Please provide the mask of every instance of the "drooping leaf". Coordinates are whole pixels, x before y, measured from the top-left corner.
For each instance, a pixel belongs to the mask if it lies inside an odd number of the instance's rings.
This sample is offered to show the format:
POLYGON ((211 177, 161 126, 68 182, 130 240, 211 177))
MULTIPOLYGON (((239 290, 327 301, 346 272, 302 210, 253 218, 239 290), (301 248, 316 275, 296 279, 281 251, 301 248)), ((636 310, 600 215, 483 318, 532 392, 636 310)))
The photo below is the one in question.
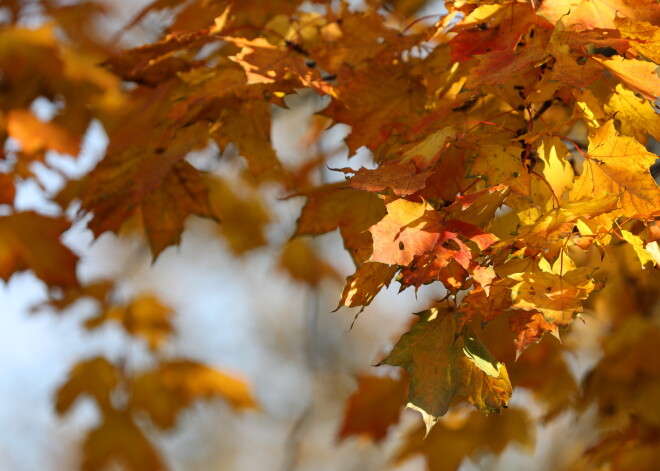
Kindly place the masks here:
POLYGON ((434 308, 418 314, 420 320, 412 327, 411 331, 403 335, 392 351, 380 364, 385 364, 403 367, 410 374, 411 382, 407 406, 421 412, 428 431, 447 411, 455 395, 468 399, 476 408, 485 413, 497 412, 506 407, 512 391, 505 366, 494 359, 470 330, 457 331, 454 316, 434 308))
POLYGON ((339 303, 339 307, 343 306, 350 307, 362 306, 365 307, 369 305, 375 296, 383 287, 387 287, 396 273, 398 267, 376 262, 366 262, 359 266, 354 274, 346 278, 346 283, 339 303))

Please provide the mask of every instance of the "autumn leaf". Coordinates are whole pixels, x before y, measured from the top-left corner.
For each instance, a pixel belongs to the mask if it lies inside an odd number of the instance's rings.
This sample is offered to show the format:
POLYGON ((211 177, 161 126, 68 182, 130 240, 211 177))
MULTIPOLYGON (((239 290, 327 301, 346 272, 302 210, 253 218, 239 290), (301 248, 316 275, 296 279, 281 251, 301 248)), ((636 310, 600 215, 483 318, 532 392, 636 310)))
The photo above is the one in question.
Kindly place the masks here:
POLYGON ((369 305, 375 296, 383 287, 388 287, 397 270, 398 267, 376 262, 366 262, 359 266, 354 274, 346 278, 346 284, 344 288, 338 308, 342 306, 351 307, 361 306, 365 307, 369 305))
POLYGON ((246 191, 239 193, 226 181, 217 177, 205 177, 204 182, 208 190, 209 207, 211 212, 220 222, 219 230, 233 252, 240 255, 248 251, 267 244, 266 227, 271 221, 270 213, 259 198, 257 194, 246 191))
POLYGON ((61 234, 70 228, 70 223, 63 218, 53 218, 29 211, 0 216, 0 277, 7 282, 15 272, 29 269, 49 286, 69 287, 77 285, 76 270, 77 256, 60 241, 61 234))
POLYGON ((607 69, 614 75, 620 79, 623 83, 634 91, 639 93, 648 100, 653 101, 660 95, 660 80, 656 72, 657 66, 650 62, 632 59, 625 59, 620 56, 615 56, 609 59, 596 57, 592 58, 607 69))
POLYGON ((400 416, 405 405, 408 386, 408 381, 404 379, 395 379, 388 377, 361 375, 358 379, 358 388, 347 400, 343 421, 338 432, 338 439, 343 440, 351 436, 366 436, 377 442, 382 441, 387 435, 389 427, 398 423, 400 416))
POLYGON ((173 311, 168 307, 164 305, 153 295, 145 294, 135 298, 127 305, 123 306, 117 305, 108 307, 108 309, 101 312, 99 316, 87 320, 84 325, 89 329, 93 329, 110 320, 118 321, 131 336, 143 338, 151 350, 158 350, 164 341, 172 334, 174 329, 170 321, 173 311))
POLYGON ((7 130, 10 136, 17 140, 21 145, 22 152, 30 155, 49 150, 51 150, 65 154, 76 156, 80 150, 80 138, 55 123, 42 121, 28 110, 23 110, 15 109, 10 112, 7 117, 7 130))
POLYGON ((634 137, 640 143, 646 143, 648 133, 656 139, 660 139, 660 117, 651 104, 646 100, 637 96, 631 91, 627 89, 620 84, 617 84, 609 99, 604 105, 605 110, 610 114, 610 116, 620 123, 620 130, 623 135, 634 137))
POLYGON ((131 379, 129 403, 131 409, 144 411, 155 425, 162 429, 167 429, 174 426, 180 412, 197 400, 207 400, 218 398, 225 400, 235 409, 251 409, 256 407, 256 403, 246 384, 242 381, 231 376, 194 361, 185 359, 173 359, 162 363, 152 370, 144 372, 131 379))
POLYGON ((633 39, 631 42, 633 48, 652 61, 656 63, 660 63, 660 28, 652 24, 645 21, 634 21, 629 18, 616 16, 614 20, 617 29, 623 37, 633 39))
POLYGON ((646 218, 660 209, 660 193, 658 186, 649 173, 650 166, 655 162, 657 157, 632 138, 617 135, 613 121, 608 121, 590 137, 588 153, 584 165, 583 173, 576 180, 569 196, 574 200, 601 194, 620 195, 620 208, 608 213, 608 221, 620 216, 646 218))
POLYGON ((537 310, 542 313, 546 321, 557 326, 567 326, 572 322, 575 316, 583 311, 582 303, 597 286, 590 275, 593 270, 587 267, 583 267, 561 273, 550 273, 538 270, 514 274, 508 277, 518 282, 511 289, 513 303, 512 307, 529 311, 537 310))
POLYGON ((248 78, 248 83, 272 83, 284 81, 288 76, 292 76, 299 80, 302 85, 310 87, 323 94, 330 93, 332 89, 329 83, 323 80, 317 68, 311 68, 306 65, 304 56, 286 48, 273 45, 263 38, 258 38, 253 40, 231 37, 225 37, 226 41, 230 42, 241 48, 240 52, 231 58, 242 66, 248 78))
POLYGON ((148 470, 158 471, 166 469, 158 453, 150 441, 140 429, 131 416, 123 412, 113 412, 104 415, 101 424, 89 432, 83 444, 83 457, 81 465, 81 471, 95 471, 104 469, 113 464, 119 465, 130 471, 137 471, 148 470))
POLYGON ((531 419, 525 409, 517 408, 510 408, 505 414, 499 415, 485 416, 477 412, 473 412, 466 416, 449 417, 438 422, 435 426, 426 436, 423 428, 419 428, 406 437, 404 445, 399 451, 396 460, 400 462, 414 455, 421 454, 426 458, 429 471, 456 471, 466 458, 476 458, 479 451, 485 448, 495 454, 501 454, 510 443, 517 443, 527 448, 533 447, 535 440, 535 434, 531 419))
POLYGON ((522 155, 522 148, 518 146, 509 146, 491 145, 487 144, 479 147, 470 170, 470 175, 477 176, 481 176, 491 185, 501 184, 510 187, 512 191, 524 196, 528 196, 531 191, 531 178, 527 169, 523 166, 522 155))
POLYGON ((90 395, 104 413, 113 410, 112 399, 113 390, 119 385, 120 375, 116 367, 103 357, 96 357, 91 359, 80 362, 70 371, 68 380, 57 391, 55 407, 59 414, 66 413, 81 395, 90 395))
POLYGON ((280 255, 280 266, 294 279, 315 286, 319 284, 323 278, 328 277, 337 279, 339 277, 333 267, 322 259, 308 240, 304 238, 297 237, 290 240, 284 247, 280 255))
POLYGON ((509 318, 510 329, 516 335, 515 342, 517 359, 521 355, 526 348, 535 343, 538 343, 547 331, 558 338, 558 327, 557 325, 547 321, 542 313, 531 311, 519 311, 509 318))
POLYGON ((404 367, 412 379, 408 397, 409 407, 421 413, 428 432, 442 415, 446 413, 455 395, 461 396, 469 400, 476 408, 485 413, 497 412, 506 407, 512 391, 505 366, 494 359, 470 330, 457 331, 454 317, 436 308, 417 314, 421 319, 412 327, 411 331, 403 335, 392 351, 380 364, 404 367))
MULTIPOLYGON (((382 219, 385 214, 385 206, 383 202, 377 195, 364 191, 358 191, 348 187, 345 182, 336 184, 323 185, 305 194, 307 200, 302 210, 297 223, 296 235, 319 235, 339 229, 343 239, 345 248, 361 263, 364 259, 358 252, 362 247, 366 230, 372 225, 382 219)), ((367 241, 371 247, 371 240, 367 241)))

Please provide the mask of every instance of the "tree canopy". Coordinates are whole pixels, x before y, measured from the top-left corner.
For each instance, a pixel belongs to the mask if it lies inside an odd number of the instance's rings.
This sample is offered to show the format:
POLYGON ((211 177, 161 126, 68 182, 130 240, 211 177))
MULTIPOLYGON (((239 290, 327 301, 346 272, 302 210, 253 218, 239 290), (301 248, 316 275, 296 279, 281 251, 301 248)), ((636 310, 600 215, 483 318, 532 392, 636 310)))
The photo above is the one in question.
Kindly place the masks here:
MULTIPOLYGON (((240 380, 188 358, 160 358, 157 353, 173 332, 172 309, 148 294, 117 303, 114 279, 82 280, 76 251, 61 241, 62 234, 81 221, 93 234, 137 232, 147 241, 153 260, 179 243, 190 215, 217 221, 220 235, 237 255, 267 244, 268 198, 303 198, 304 207, 281 253, 281 266, 291 277, 313 286, 337 274, 307 237, 338 231, 355 267, 337 296, 338 307, 365 309, 383 288, 395 283, 403 290, 436 284, 445 295, 414 316, 410 326, 379 364, 403 368, 405 374, 382 376, 383 367, 359 378, 359 387, 348 403, 338 437, 365 436, 376 442, 384 439, 405 405, 421 413, 424 424, 404 438, 399 459, 422 453, 431 471, 457 469, 463 458, 484 447, 498 454, 509 443, 533 444, 533 421, 524 407, 507 408, 514 388, 527 388, 544 409, 543 420, 596 403, 602 432, 570 469, 653 470, 660 457, 660 361, 655 349, 659 340, 660 191, 651 171, 658 157, 650 150, 660 137, 657 99, 660 95, 660 4, 654 0, 535 0, 447 1, 442 14, 425 15, 426 0, 366 0, 359 6, 324 0, 155 0, 110 40, 93 26, 104 13, 102 3, 2 2, 4 22, 0 30, 0 277, 7 283, 15 273, 29 270, 49 288, 49 309, 65 310, 83 297, 96 301, 99 314, 84 323, 89 330, 114 321, 154 352, 154 368, 131 373, 101 356, 76 364, 57 394, 55 408, 64 415, 82 395, 92 397, 103 419, 85 438, 82 470, 99 470, 114 460, 135 471, 168 468, 143 429, 143 419, 162 431, 175 427, 179 413, 196 400, 218 397, 240 410, 257 406, 249 388, 240 380), (52 212, 23 211, 14 206, 17 183, 40 180, 38 167, 59 170, 47 156, 54 153, 76 156, 92 121, 100 124, 108 137, 107 152, 89 173, 68 181, 51 197, 52 212), (284 161, 273 146, 272 118, 293 94, 320 104, 304 139, 316 151, 311 159, 284 161), (563 352, 570 348, 545 337, 565 337, 575 319, 603 321, 602 355, 584 379, 573 377, 563 352), (350 127, 345 142, 350 156, 367 150, 375 165, 332 169, 341 181, 324 182, 329 153, 321 144, 337 124, 350 127), (169 18, 156 41, 126 50, 115 46, 123 34, 158 12, 169 18), (211 149, 215 160, 233 160, 240 170, 236 179, 197 165, 190 153, 211 149), (47 99, 57 110, 46 119, 34 109, 36 100, 47 99), (24 21, 36 7, 41 18, 36 27, 24 21), (460 415, 466 401, 477 409, 460 415)), ((333 315, 357 315, 344 309, 333 315)))

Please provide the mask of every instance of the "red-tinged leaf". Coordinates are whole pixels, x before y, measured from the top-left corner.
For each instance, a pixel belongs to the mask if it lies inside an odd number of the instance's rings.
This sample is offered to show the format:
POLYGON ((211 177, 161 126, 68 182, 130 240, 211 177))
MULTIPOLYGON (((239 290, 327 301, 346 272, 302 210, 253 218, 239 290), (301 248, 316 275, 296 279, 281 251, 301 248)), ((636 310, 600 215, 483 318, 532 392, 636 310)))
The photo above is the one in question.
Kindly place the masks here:
POLYGON ((80 150, 80 137, 74 135, 56 123, 42 121, 29 111, 25 110, 16 109, 11 111, 7 116, 7 130, 10 136, 17 140, 20 144, 22 150, 25 154, 30 155, 49 150, 51 150, 65 154, 76 156, 80 150))
POLYGON ((545 60, 549 54, 543 49, 531 46, 527 46, 517 50, 505 50, 495 51, 479 56, 479 64, 471 70, 465 85, 466 89, 474 89, 484 85, 502 85, 508 82, 514 74, 533 68, 545 60))
POLYGON ((501 5, 495 10, 485 7, 476 9, 451 30, 459 33, 450 40, 452 61, 463 62, 468 61, 475 56, 493 52, 513 50, 523 35, 529 31, 531 27, 537 24, 546 25, 545 21, 536 15, 530 4, 513 3, 508 5, 501 5), (481 26, 482 22, 485 27, 481 26))
POLYGON ((484 323, 488 322, 511 308, 512 303, 510 286, 512 283, 508 280, 498 279, 490 284, 487 290, 484 286, 477 287, 468 293, 463 299, 458 309, 461 316, 466 322, 478 315, 484 323))
POLYGON ((369 305, 378 292, 384 287, 388 287, 397 270, 398 267, 376 262, 366 262, 359 266, 354 274, 346 278, 346 282, 338 308, 342 306, 351 307, 361 306, 365 307, 369 305))
POLYGON ((545 333, 548 332, 558 338, 559 336, 557 325, 547 321, 542 313, 531 311, 520 311, 509 318, 510 329, 514 333, 516 337, 514 341, 516 348, 516 358, 520 357, 524 350, 531 345, 539 342, 545 333))
POLYGON ((81 465, 81 471, 96 471, 106 469, 113 465, 117 465, 128 471, 163 471, 167 470, 158 453, 149 440, 140 429, 131 416, 125 412, 112 411, 104 414, 101 424, 89 432, 83 444, 83 457, 81 465))
POLYGON ((390 188, 397 196, 407 196, 417 192, 423 188, 430 175, 428 172, 418 173, 412 165, 402 165, 395 163, 385 163, 373 170, 364 168, 359 169, 354 176, 350 178, 350 185, 355 189, 373 192, 382 192, 390 188))
POLYGON ((255 408, 256 404, 247 386, 243 381, 197 362, 185 359, 174 359, 160 364, 157 368, 140 374, 131 380, 129 403, 131 409, 144 411, 155 425, 162 429, 167 429, 173 427, 181 411, 196 401, 218 398, 225 400, 235 409, 250 409, 255 408))
POLYGON ((362 375, 358 377, 358 388, 349 398, 346 404, 343 421, 338 433, 339 440, 343 440, 351 436, 368 437, 376 442, 382 441, 386 436, 390 427, 398 423, 402 411, 406 403, 406 398, 408 390, 408 380, 404 378, 396 379, 385 377, 362 375))
POLYGON ((408 398, 408 407, 418 411, 422 414, 428 432, 442 415, 446 413, 453 398, 457 395, 467 398, 476 408, 485 413, 497 412, 506 407, 512 391, 505 366, 494 359, 470 330, 457 331, 454 316, 446 312, 432 309, 418 314, 420 320, 412 327, 411 331, 403 335, 389 355, 380 363, 403 367, 409 373, 411 382, 408 398))
POLYGON ((57 391, 55 406, 57 413, 62 414, 67 413, 75 401, 82 395, 88 395, 92 397, 100 409, 105 413, 112 410, 112 393, 119 384, 120 380, 120 375, 116 367, 103 357, 96 357, 79 363, 70 371, 68 380, 57 391))
POLYGON ((412 265, 401 269, 401 275, 399 281, 402 287, 414 286, 416 288, 437 281, 441 282, 448 291, 455 294, 460 290, 467 289, 470 281, 468 271, 457 260, 456 256, 459 252, 441 250, 440 251, 420 256, 416 258, 412 265))
POLYGON ((77 257, 60 240, 61 234, 70 228, 70 223, 63 218, 53 218, 33 212, 22 212, 0 217, 0 278, 6 281, 16 272, 29 269, 49 286, 70 287, 77 285, 76 269, 77 257))
POLYGON ((388 213, 382 220, 369 229, 373 237, 374 249, 370 260, 393 265, 409 265, 416 256, 428 256, 422 261, 416 260, 415 266, 419 267, 442 258, 444 264, 448 263, 451 258, 455 258, 466 270, 472 257, 470 250, 459 237, 473 242, 483 251, 498 239, 493 235, 485 233, 477 226, 457 220, 445 221, 443 213, 435 210, 427 203, 416 203, 399 199, 386 204, 388 213))

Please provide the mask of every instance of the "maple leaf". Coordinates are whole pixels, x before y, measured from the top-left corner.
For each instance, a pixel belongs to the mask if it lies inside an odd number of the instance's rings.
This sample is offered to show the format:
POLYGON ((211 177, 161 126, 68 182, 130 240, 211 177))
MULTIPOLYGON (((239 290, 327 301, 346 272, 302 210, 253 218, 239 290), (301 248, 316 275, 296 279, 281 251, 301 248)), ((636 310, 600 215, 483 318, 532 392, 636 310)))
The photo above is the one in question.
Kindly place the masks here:
POLYGON ((486 417, 475 411, 464 417, 452 417, 438 422, 434 428, 424 437, 424 428, 419 428, 406 437, 404 445, 398 452, 396 460, 400 462, 412 455, 420 454, 424 455, 427 461, 429 471, 454 471, 458 469, 465 458, 473 457, 480 450, 485 447, 493 453, 498 454, 502 453, 510 442, 515 442, 531 449, 535 442, 535 435, 531 419, 526 411, 520 408, 511 408, 504 414, 500 416, 496 415, 486 417))
POLYGON ((446 413, 454 396, 458 395, 466 398, 482 412, 499 412, 501 408, 506 407, 512 391, 505 366, 495 360, 469 329, 457 332, 454 316, 434 308, 417 314, 420 319, 408 333, 404 334, 387 357, 379 363, 403 367, 410 374, 411 382, 407 406, 421 412, 428 432, 441 416, 446 413))
POLYGON ((521 157, 522 149, 519 145, 506 146, 485 144, 479 147, 469 172, 473 176, 482 176, 491 185, 495 185, 500 184, 508 186, 513 191, 521 195, 528 196, 531 191, 531 178, 528 171, 524 166, 521 157))
POLYGON ((13 109, 7 116, 7 130, 10 136, 17 140, 21 145, 22 150, 26 155, 35 154, 40 151, 51 150, 70 155, 75 156, 80 152, 80 138, 56 123, 42 121, 28 110, 13 109))
POLYGON ((501 314, 511 308, 512 303, 510 287, 512 283, 508 280, 504 279, 495 279, 487 288, 483 287, 477 287, 468 293, 463 299, 457 311, 459 321, 461 325, 467 323, 473 316, 478 315, 482 318, 483 322, 488 322, 501 314))
POLYGON ((517 282, 511 289, 513 303, 512 307, 529 311, 537 310, 542 313, 547 321, 558 326, 567 326, 572 322, 575 316, 583 311, 582 303, 597 286, 589 274, 594 270, 587 267, 583 267, 561 273, 551 273, 540 271, 529 271, 508 276, 517 282))
POLYGON ((591 135, 589 139, 589 148, 582 175, 576 179, 569 196, 575 200, 589 196, 606 193, 620 195, 620 209, 610 211, 607 215, 609 221, 619 216, 646 218, 660 209, 660 192, 656 183, 650 175, 649 168, 655 162, 657 157, 632 138, 617 135, 613 121, 609 121, 591 135))
POLYGON ((542 313, 531 311, 520 311, 509 318, 510 328, 512 332, 516 335, 515 341, 517 358, 522 354, 524 350, 532 344, 538 343, 547 331, 558 338, 558 328, 556 324, 547 321, 542 313))
POLYGON ((250 83, 273 83, 283 81, 290 74, 297 78, 302 85, 310 87, 322 94, 330 93, 333 87, 323 80, 318 69, 308 67, 303 56, 291 50, 273 45, 263 38, 258 38, 251 40, 242 38, 224 37, 226 41, 230 42, 241 48, 240 52, 231 58, 243 67, 250 83))
MULTIPOLYGON (((444 214, 436 211, 427 203, 416 203, 400 199, 396 199, 386 205, 388 213, 382 220, 369 229, 373 237, 374 249, 370 260, 388 264, 409 265, 416 256, 422 256, 426 254, 433 259, 440 258, 447 264, 450 258, 456 259, 464 268, 468 267, 472 256, 469 249, 459 237, 459 235, 475 243, 481 251, 486 249, 498 239, 491 234, 485 233, 478 227, 471 224, 456 220, 444 221, 444 214)), ((418 267, 432 261, 428 259, 423 263, 415 263, 418 267)))
POLYGON ((344 417, 338 433, 338 439, 343 440, 354 435, 371 437, 376 443, 382 441, 387 435, 389 427, 398 423, 402 411, 405 405, 408 386, 408 381, 404 379, 397 379, 367 375, 360 375, 358 379, 358 388, 348 399, 344 413, 344 417), (378 405, 377 409, 374 405, 378 405))
POLYGON ((89 432, 83 444, 83 459, 81 465, 81 471, 95 471, 106 468, 110 465, 117 464, 124 467, 129 471, 138 471, 147 470, 160 471, 166 469, 158 453, 130 415, 124 412, 113 412, 104 414, 101 424, 89 432))
POLYGON ((594 57, 593 59, 609 70, 612 74, 619 78, 622 82, 634 91, 639 93, 648 100, 653 101, 660 96, 660 80, 656 72, 657 66, 650 62, 632 59, 626 59, 620 56, 615 56, 609 59, 594 57))
POLYGON ((639 316, 632 316, 627 319, 622 327, 611 337, 606 340, 604 347, 604 355, 586 378, 584 399, 586 403, 597 401, 599 408, 605 417, 614 418, 622 418, 633 412, 641 421, 656 427, 660 426, 660 408, 655 398, 660 387, 660 365, 655 354, 660 336, 660 329, 654 324, 639 316))
POLYGON ((267 240, 265 232, 266 225, 271 222, 271 215, 256 193, 243 192, 248 194, 244 196, 235 190, 226 181, 216 177, 208 177, 203 179, 209 192, 208 196, 211 213, 221 222, 219 230, 233 252, 237 254, 242 254, 248 251, 266 244, 267 240))
POLYGON ((55 407, 59 415, 67 412, 75 401, 82 395, 88 395, 92 397, 104 413, 112 410, 111 395, 112 391, 118 386, 120 379, 119 370, 104 357, 96 357, 79 363, 70 371, 68 380, 57 391, 55 407))
POLYGON ((317 286, 324 277, 339 279, 339 276, 333 267, 323 260, 311 244, 304 238, 297 237, 292 239, 284 246, 280 256, 280 265, 293 279, 301 281, 313 286, 317 286))
POLYGON ((356 189, 373 192, 381 192, 387 189, 391 189, 397 196, 407 196, 417 192, 423 188, 427 179, 431 174, 427 172, 421 173, 417 173, 415 168, 411 165, 402 165, 395 162, 388 162, 375 169, 360 168, 350 180, 351 186, 356 189))
POLYGON ((111 320, 118 321, 130 335, 144 338, 151 350, 157 350, 174 330, 170 321, 173 311, 168 307, 162 304, 156 297, 146 294, 135 298, 127 306, 113 306, 101 312, 99 316, 89 319, 85 322, 85 326, 89 329, 97 328, 105 322, 111 320))
POLYGON ((611 117, 620 123, 620 130, 622 134, 633 137, 641 143, 646 142, 648 133, 656 139, 660 139, 660 117, 648 101, 642 98, 638 98, 633 92, 627 89, 620 84, 617 84, 614 91, 604 105, 604 109, 609 113, 611 117))
POLYGON ((320 186, 306 193, 307 201, 302 210, 297 223, 296 235, 319 235, 339 229, 343 239, 345 248, 350 251, 357 264, 361 264, 371 253, 371 241, 368 233, 364 233, 368 228, 382 219, 386 212, 384 202, 377 196, 368 192, 354 190, 343 183, 320 186))
POLYGON ((63 218, 53 218, 29 211, 0 216, 0 277, 7 282, 15 272, 29 269, 49 286, 69 287, 77 285, 76 270, 77 256, 60 241, 61 234, 70 228, 70 223, 63 218))
POLYGON ((660 63, 660 28, 652 24, 645 21, 634 21, 628 18, 616 16, 614 20, 617 29, 623 37, 635 40, 631 41, 632 47, 652 61, 656 63, 660 63))
POLYGON ((246 384, 240 380, 192 360, 182 359, 172 359, 158 365, 155 369, 144 372, 131 379, 129 404, 132 409, 146 412, 153 423, 162 429, 167 429, 173 427, 177 417, 182 409, 186 408, 196 400, 218 398, 225 399, 234 409, 250 409, 255 408, 256 404, 246 384))
POLYGON ((365 307, 369 305, 378 292, 384 287, 388 287, 397 270, 398 267, 376 262, 366 262, 359 266, 354 274, 346 278, 346 284, 344 288, 338 308, 342 306, 350 307, 361 306, 365 307))

